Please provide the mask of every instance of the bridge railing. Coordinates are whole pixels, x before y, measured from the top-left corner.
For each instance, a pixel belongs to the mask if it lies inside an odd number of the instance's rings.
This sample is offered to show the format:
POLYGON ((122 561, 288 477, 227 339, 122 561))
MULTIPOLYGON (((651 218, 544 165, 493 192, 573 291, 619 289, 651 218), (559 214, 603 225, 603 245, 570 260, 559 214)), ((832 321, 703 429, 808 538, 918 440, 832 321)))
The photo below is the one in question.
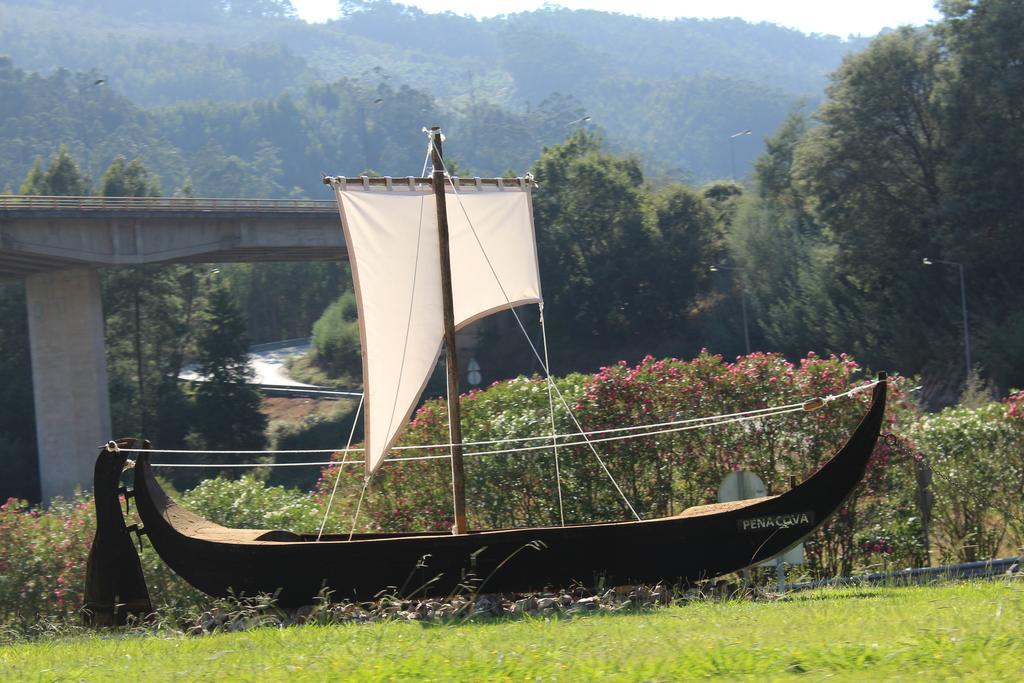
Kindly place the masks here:
POLYGON ((27 209, 52 210, 106 211, 119 210, 146 211, 234 211, 257 212, 320 212, 336 210, 336 203, 332 200, 256 199, 242 198, 145 197, 48 196, 14 195, 0 195, 0 210, 23 210, 27 209))

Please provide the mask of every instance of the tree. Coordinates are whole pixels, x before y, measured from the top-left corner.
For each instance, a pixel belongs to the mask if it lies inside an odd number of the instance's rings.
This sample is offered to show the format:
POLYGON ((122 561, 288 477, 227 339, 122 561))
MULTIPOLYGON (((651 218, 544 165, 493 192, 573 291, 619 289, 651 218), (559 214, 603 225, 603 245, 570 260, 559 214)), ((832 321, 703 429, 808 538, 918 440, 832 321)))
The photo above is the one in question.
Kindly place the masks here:
POLYGON ((19 193, 27 195, 61 195, 80 196, 89 194, 89 180, 80 170, 78 164, 71 156, 66 146, 62 144, 57 152, 51 159, 45 171, 42 168, 42 158, 37 158, 21 186, 19 193))
POLYGON ((766 140, 766 151, 755 163, 754 184, 758 192, 742 197, 726 238, 728 255, 741 275, 751 314, 770 349, 780 351, 791 357, 803 356, 808 350, 826 348, 827 335, 820 324, 836 312, 828 307, 841 299, 840 293, 829 288, 828 265, 831 251, 823 240, 820 227, 809 213, 807 200, 795 180, 793 166, 796 151, 808 130, 806 117, 794 110, 775 134, 766 140))
POLYGON ((944 122, 951 151, 945 212, 949 227, 942 245, 944 257, 968 266, 969 294, 974 315, 971 322, 977 356, 1003 388, 1024 385, 1024 309, 1019 292, 1024 288, 1024 276, 1017 257, 1024 251, 1024 161, 1024 47, 1019 37, 1024 33, 1024 3, 1011 0, 955 0, 941 4, 946 18, 938 27, 939 38, 949 55, 943 94, 944 122))
POLYGON ((817 116, 820 125, 809 129, 792 117, 780 130, 757 165, 758 201, 747 204, 728 240, 735 259, 746 263, 760 318, 771 339, 793 353, 792 343, 809 344, 824 350, 853 351, 872 365, 923 373, 926 383, 951 399, 958 393, 949 378, 963 378, 959 292, 955 268, 922 268, 922 257, 955 261, 966 269, 974 355, 1002 388, 1019 384, 1024 372, 1022 338, 1024 310, 1017 295, 1024 283, 1015 255, 1024 249, 1020 186, 1024 181, 1024 90, 1019 71, 1022 54, 1017 30, 1024 26, 1024 4, 997 0, 959 0, 942 4, 947 19, 932 29, 902 29, 874 40, 866 51, 849 57, 833 75, 827 99, 817 116))
POLYGON ((687 322, 689 303, 694 302, 707 286, 709 265, 720 248, 721 235, 716 224, 712 207, 702 194, 682 184, 669 184, 651 193, 649 199, 650 222, 656 229, 656 236, 652 246, 657 258, 651 260, 651 279, 657 286, 657 293, 652 292, 653 302, 658 308, 656 315, 677 330, 687 322))
POLYGON ((659 322, 642 316, 649 303, 651 283, 648 261, 655 235, 646 223, 642 203, 642 174, 636 160, 612 156, 601 151, 601 140, 579 130, 562 144, 546 149, 532 170, 543 184, 533 195, 541 273, 549 319, 556 322, 549 330, 556 344, 568 344, 602 354, 607 363, 614 347, 634 341, 645 325, 659 322))
POLYGON ((236 301, 247 313, 248 334, 256 343, 308 336, 315 322, 346 287, 351 287, 346 267, 338 263, 316 262, 312 263, 271 263, 227 264, 220 266, 218 279, 228 287, 236 301))
POLYGON ((192 166, 191 177, 200 196, 225 197, 235 197, 250 196, 248 191, 251 179, 251 171, 249 165, 237 155, 227 154, 221 145, 212 142, 196 154, 192 166))
MULTIPOLYGON (((940 88, 942 50, 930 32, 906 28, 877 38, 864 52, 847 58, 833 75, 827 99, 817 117, 822 124, 808 131, 795 149, 791 166, 794 183, 779 196, 791 204, 796 228, 806 223, 805 214, 822 229, 822 240, 813 239, 805 251, 803 327, 819 331, 817 345, 825 350, 853 351, 871 365, 897 367, 904 371, 951 375, 946 349, 958 343, 946 326, 936 325, 947 309, 938 303, 928 279, 934 275, 921 267, 921 257, 936 253, 948 226, 943 213, 943 182, 948 166, 945 135, 937 94, 940 88)), ((766 191, 779 183, 770 173, 780 167, 767 158, 760 182, 766 191)))
POLYGON ((835 237, 847 251, 845 258, 849 261, 863 260, 866 255, 877 256, 879 246, 900 247, 904 253, 933 246, 935 235, 944 229, 941 212, 942 192, 941 184, 946 167, 944 134, 936 93, 939 83, 940 46, 928 31, 905 28, 876 39, 864 52, 847 58, 832 77, 827 100, 817 115, 822 125, 812 129, 798 153, 797 172, 804 187, 815 195, 817 213, 829 224, 845 226, 835 237), (898 245, 892 245, 893 225, 900 225, 898 245))
POLYGON ((790 113, 773 136, 765 140, 765 151, 756 161, 754 167, 755 175, 754 179, 760 198, 777 202, 783 205, 804 212, 804 203, 793 177, 793 166, 796 148, 808 130, 807 117, 797 108, 790 113))
POLYGON ((190 439, 194 445, 213 450, 260 449, 265 446, 267 419, 260 411, 261 399, 259 392, 249 384, 253 375, 248 363, 248 342, 245 318, 226 288, 218 285, 210 294, 204 327, 197 341, 197 370, 205 379, 196 390, 194 429, 190 439))
POLYGON ((280 182, 282 175, 282 167, 279 148, 264 139, 257 143, 251 164, 255 172, 244 195, 259 198, 271 198, 284 196, 285 192, 280 182))
MULTIPOLYGON (((154 440, 163 447, 181 446, 184 438, 189 406, 177 379, 186 347, 192 334, 193 317, 189 315, 194 297, 195 266, 149 264, 108 269, 103 272, 103 292, 107 342, 106 346, 111 396, 112 422, 116 433, 135 434, 154 440)), ((124 157, 117 156, 101 177, 100 189, 102 196, 125 197, 158 196, 157 183, 138 158, 126 163, 124 157)))
POLYGON ((159 196, 159 188, 155 179, 151 178, 141 160, 137 158, 126 164, 123 156, 117 156, 101 177, 99 193, 103 196, 110 197, 134 197, 159 196))

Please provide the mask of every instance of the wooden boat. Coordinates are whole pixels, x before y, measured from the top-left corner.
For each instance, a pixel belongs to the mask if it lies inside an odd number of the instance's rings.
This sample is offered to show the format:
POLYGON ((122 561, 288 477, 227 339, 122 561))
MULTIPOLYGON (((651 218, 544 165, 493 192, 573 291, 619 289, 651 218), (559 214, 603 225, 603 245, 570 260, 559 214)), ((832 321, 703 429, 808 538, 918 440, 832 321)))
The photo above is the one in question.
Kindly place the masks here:
MULTIPOLYGON (((119 487, 119 479, 135 440, 123 440, 102 450, 96 465, 97 538, 90 556, 86 600, 95 623, 122 623, 129 614, 144 614, 151 605, 130 533, 146 536, 162 559, 191 585, 213 596, 275 594, 281 606, 309 605, 325 587, 337 598, 369 599, 388 589, 403 595, 447 595, 464 588, 484 592, 522 592, 556 586, 696 581, 740 570, 777 556, 809 535, 838 509, 861 480, 881 429, 886 402, 886 381, 883 373, 874 387, 870 406, 846 444, 810 478, 781 495, 691 508, 678 515, 644 520, 551 527, 467 531, 458 480, 455 484, 456 533, 372 533, 320 536, 281 531, 226 528, 195 515, 174 502, 158 485, 145 449, 136 452, 133 492, 119 487), (133 530, 120 513, 118 493, 134 499, 143 527, 133 530)), ((422 180, 434 183, 442 267, 448 247, 444 187, 439 141, 436 137, 434 178, 409 180, 409 189, 422 180)), ((451 277, 440 275, 447 299, 443 326, 449 352, 449 376, 458 397, 453 341, 455 326, 451 306, 451 277)), ((461 472, 458 400, 450 401, 453 425, 453 473, 461 472)), ((394 443, 398 429, 391 426, 375 447, 380 461, 394 443)), ((367 412, 367 471, 372 473, 374 423, 367 412)), ((364 378, 375 375, 365 356, 369 334, 363 329, 364 378)), ((350 255, 358 255, 358 245, 345 226, 350 255)), ((502 288, 508 307, 521 303, 523 297, 513 301, 502 288)), ((374 384, 366 380, 366 392, 372 402, 374 384)), ((355 181, 369 188, 370 179, 355 181)), ((493 183, 500 194, 503 182, 493 183)))

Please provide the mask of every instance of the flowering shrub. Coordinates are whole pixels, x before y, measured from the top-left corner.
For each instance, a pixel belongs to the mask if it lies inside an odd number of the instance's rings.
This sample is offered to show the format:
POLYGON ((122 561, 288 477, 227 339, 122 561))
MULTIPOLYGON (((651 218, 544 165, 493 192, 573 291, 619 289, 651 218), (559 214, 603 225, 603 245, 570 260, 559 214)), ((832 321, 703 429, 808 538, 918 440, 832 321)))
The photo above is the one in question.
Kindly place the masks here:
MULTIPOLYGON (((694 430, 594 444, 610 472, 643 518, 676 513, 691 506, 714 502, 720 481, 730 471, 743 468, 758 473, 773 494, 787 490, 792 477, 802 481, 819 467, 850 434, 870 398, 866 391, 853 398, 831 402, 823 409, 694 430)), ((811 397, 842 393, 856 383, 857 364, 844 355, 821 358, 811 354, 796 365, 775 354, 755 353, 732 362, 704 352, 692 361, 646 358, 633 368, 622 362, 590 376, 572 375, 558 381, 560 392, 585 430, 613 429, 797 403, 811 397)), ((554 454, 549 441, 516 442, 512 440, 551 434, 551 421, 546 384, 541 378, 517 378, 462 397, 464 440, 490 443, 466 447, 467 504, 470 527, 496 528, 560 523, 554 454), (538 447, 528 452, 472 455, 481 451, 498 451, 525 445, 538 447)), ((867 480, 838 516, 807 543, 808 567, 817 574, 836 575, 880 560, 873 543, 864 545, 862 529, 884 525, 892 552, 883 554, 888 561, 923 560, 920 527, 915 514, 912 462, 889 467, 889 446, 882 444, 874 456, 867 480)), ((451 477, 449 461, 442 459, 385 464, 367 489, 358 528, 396 529, 446 529, 451 527, 451 477)), ((559 446, 558 452, 563 505, 566 523, 630 518, 629 512, 588 445, 559 446)), ((402 445, 444 444, 448 439, 446 402, 439 399, 424 404, 401 440, 402 445)), ((362 470, 352 466, 342 476, 331 524, 347 532, 362 483, 362 470)), ((913 412, 897 387, 891 387, 889 425, 913 412)), ((555 431, 570 435, 579 431, 555 395, 555 431)), ((337 468, 326 468, 318 486, 318 498, 323 501, 334 484, 337 468)), ((397 452, 397 456, 448 455, 445 448, 397 452)), ((561 441, 580 442, 578 435, 561 441)))
POLYGON ((24 501, 10 499, 0 506, 0 624, 26 622, 37 619, 53 621, 66 619, 77 611, 83 600, 85 562, 94 532, 94 518, 91 500, 80 497, 70 501, 56 501, 47 512, 29 508, 24 501))
POLYGON ((1016 390, 1010 393, 1006 401, 1007 409, 1007 416, 1012 422, 1020 427, 1024 427, 1024 391, 1016 390))
MULTIPOLYGON (((761 477, 771 495, 786 491, 793 480, 802 481, 819 468, 849 436, 869 401, 869 391, 832 403, 813 413, 800 412, 724 425, 603 444, 614 476, 625 484, 630 497, 641 504, 643 516, 671 514, 691 506, 715 502, 719 484, 729 471, 747 469, 761 477)), ((857 382, 858 365, 845 355, 820 358, 812 353, 795 365, 776 354, 754 353, 727 363, 721 356, 703 353, 691 361, 645 359, 634 368, 623 363, 601 370, 593 379, 577 408, 589 430, 696 417, 729 414, 762 408, 799 403, 807 399, 843 393, 857 382)), ((833 520, 805 544, 809 569, 816 574, 847 574, 868 557, 855 546, 854 534, 861 525, 872 524, 891 499, 891 491, 906 484, 908 478, 885 467, 888 446, 881 444, 873 459, 865 482, 833 520)), ((909 411, 898 388, 892 386, 888 424, 894 424, 897 413, 909 411)), ((608 514, 615 503, 606 486, 591 507, 597 514, 608 514)))
MULTIPOLYGON (((95 531, 94 503, 90 496, 81 495, 70 501, 56 500, 47 510, 31 509, 25 501, 10 499, 0 507, 0 625, 24 631, 34 624, 79 620, 79 610, 83 604, 86 563, 95 531)), ((275 528, 303 531, 319 528, 321 510, 307 493, 266 486, 254 477, 246 476, 238 480, 210 479, 179 496, 183 505, 210 519, 229 526, 275 528)), ((179 578, 162 562, 150 544, 144 542, 141 557, 146 582, 156 607, 164 613, 198 609, 208 599, 179 578)))
POLYGON ((968 561, 997 556, 1004 545, 1010 545, 1010 552, 1017 551, 1024 537, 1024 423, 1020 416, 1022 396, 1018 391, 1003 403, 992 402, 978 408, 952 407, 920 419, 911 432, 916 447, 927 456, 933 472, 932 487, 935 497, 935 540, 944 559, 968 561))

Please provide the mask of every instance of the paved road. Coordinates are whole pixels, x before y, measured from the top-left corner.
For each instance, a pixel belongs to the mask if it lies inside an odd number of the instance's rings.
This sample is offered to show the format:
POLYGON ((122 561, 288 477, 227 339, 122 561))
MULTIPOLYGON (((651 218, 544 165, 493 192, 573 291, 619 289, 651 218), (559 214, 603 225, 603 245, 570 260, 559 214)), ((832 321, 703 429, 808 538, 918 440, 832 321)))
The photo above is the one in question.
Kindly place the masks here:
POLYGON ((255 373, 254 383, 268 385, 311 388, 317 387, 294 380, 288 375, 286 365, 288 359, 306 354, 311 349, 311 340, 307 338, 299 340, 288 340, 295 343, 284 346, 278 346, 274 344, 253 346, 250 350, 250 365, 255 373))
MULTIPOLYGON (((358 391, 341 391, 336 389, 303 383, 293 379, 287 373, 286 364, 289 358, 300 356, 308 352, 311 347, 311 338, 301 338, 257 345, 250 348, 249 363, 254 373, 253 384, 284 394, 293 393, 300 395, 307 395, 311 394, 322 395, 326 398, 359 395, 358 391)), ((203 377, 198 374, 195 365, 190 365, 183 370, 178 378, 188 381, 203 381, 203 377)))

